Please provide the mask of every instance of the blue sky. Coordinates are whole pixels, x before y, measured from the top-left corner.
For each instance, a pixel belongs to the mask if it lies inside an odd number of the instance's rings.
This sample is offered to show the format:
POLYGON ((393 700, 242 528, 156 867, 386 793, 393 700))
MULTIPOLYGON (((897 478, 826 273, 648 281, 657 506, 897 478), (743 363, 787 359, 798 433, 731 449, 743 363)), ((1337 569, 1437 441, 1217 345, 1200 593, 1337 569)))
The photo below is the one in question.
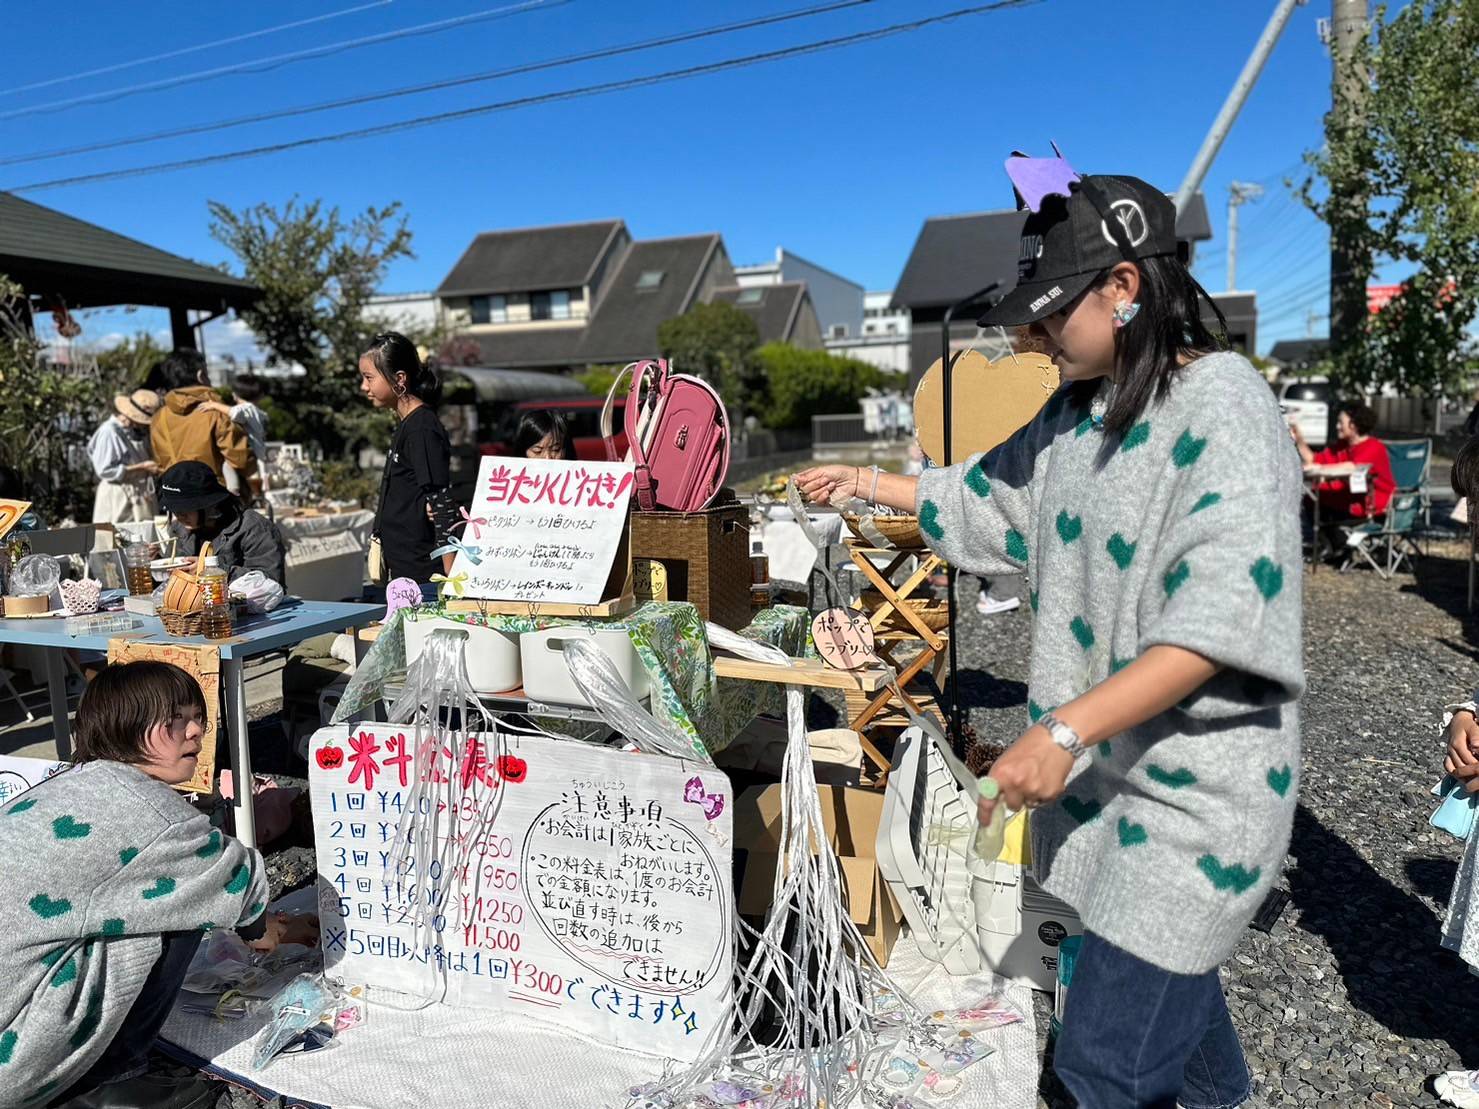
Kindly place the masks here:
MULTIPOLYGON (((417 258, 394 267, 386 291, 434 289, 478 230, 610 217, 623 217, 638 238, 720 231, 736 264, 767 259, 779 244, 874 289, 891 288, 926 217, 1008 206, 1011 195, 1000 162, 1014 146, 1045 154, 1052 139, 1083 172, 1129 172, 1174 190, 1271 11, 1275 0, 1046 0, 1033 6, 968 17, 873 43, 694 79, 180 171, 22 193, 30 199, 210 264, 231 260, 208 233, 207 199, 238 206, 318 196, 350 213, 400 199, 408 212, 417 258)), ((148 5, 75 3, 64 25, 42 0, 10 0, 6 23, 25 32, 0 39, 0 158, 90 143, 509 66, 808 6, 817 0, 758 0, 752 3, 556 0, 456 29, 56 111, 3 117, 30 108, 494 9, 497 0, 339 0, 218 5, 166 0, 148 5), (318 16, 317 22, 102 75, 69 76, 318 16)), ((1259 290, 1263 319, 1259 347, 1313 330, 1324 334, 1328 237, 1280 183, 1320 139, 1331 63, 1315 29, 1328 4, 1299 7, 1204 184, 1216 238, 1203 246, 1197 272, 1209 289, 1224 288, 1226 190, 1231 180, 1265 183, 1265 197, 1242 208, 1239 287, 1259 290)), ((616 59, 159 143, 0 168, 0 188, 211 154, 736 57, 951 11, 971 0, 877 0, 857 8, 616 59)), ((88 339, 166 324, 161 312, 108 313, 85 320, 88 339)), ((217 327, 208 341, 217 352, 239 344, 241 336, 217 327)))

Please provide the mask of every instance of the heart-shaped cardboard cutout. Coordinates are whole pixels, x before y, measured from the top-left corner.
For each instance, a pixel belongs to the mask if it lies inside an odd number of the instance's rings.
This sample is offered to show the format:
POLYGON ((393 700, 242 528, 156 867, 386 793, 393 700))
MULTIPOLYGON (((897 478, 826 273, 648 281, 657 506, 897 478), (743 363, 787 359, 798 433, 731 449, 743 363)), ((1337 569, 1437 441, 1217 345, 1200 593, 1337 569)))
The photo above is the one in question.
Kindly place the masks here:
POLYGON ((811 627, 813 640, 819 654, 826 663, 835 668, 849 670, 864 668, 876 662, 874 630, 867 615, 861 612, 838 607, 822 611, 813 619, 811 627))
POLYGON ((974 454, 994 448, 1028 423, 1042 408, 1060 385, 1059 370, 1044 353, 1009 354, 991 362, 975 349, 952 354, 952 459, 944 459, 943 372, 939 359, 923 375, 913 400, 917 439, 925 455, 937 466, 962 461, 974 454))

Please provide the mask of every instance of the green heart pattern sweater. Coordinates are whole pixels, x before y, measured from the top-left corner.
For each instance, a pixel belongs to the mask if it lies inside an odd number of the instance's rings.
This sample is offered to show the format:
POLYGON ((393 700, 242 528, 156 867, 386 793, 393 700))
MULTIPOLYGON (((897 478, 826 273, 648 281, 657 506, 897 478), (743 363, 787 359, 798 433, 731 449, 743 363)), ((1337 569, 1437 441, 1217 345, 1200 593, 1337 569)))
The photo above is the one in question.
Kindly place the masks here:
POLYGON ((959 569, 986 575, 1026 573, 1033 624, 1028 710, 1031 721, 1081 695, 1156 644, 1197 651, 1224 669, 1174 709, 1090 749, 1074 768, 1064 796, 1032 813, 1033 866, 1044 887, 1076 908, 1088 929, 1124 950, 1174 973, 1202 973, 1225 959, 1279 873, 1291 830, 1299 767, 1298 700, 1303 691, 1299 458, 1270 389, 1244 357, 1217 352, 1178 370, 1171 389, 1120 437, 1102 430, 1064 387, 1033 421, 1000 447, 952 467, 925 472, 918 485, 919 524, 934 550, 959 569))
POLYGON ((0 977, 0 1106, 41 1105, 82 1076, 115 1037, 162 949, 161 933, 239 926, 260 917, 267 896, 261 856, 215 828, 176 791, 129 765, 101 761, 82 765, 45 781, 0 810, 0 890, 0 933, 7 945, 6 974, 0 977))

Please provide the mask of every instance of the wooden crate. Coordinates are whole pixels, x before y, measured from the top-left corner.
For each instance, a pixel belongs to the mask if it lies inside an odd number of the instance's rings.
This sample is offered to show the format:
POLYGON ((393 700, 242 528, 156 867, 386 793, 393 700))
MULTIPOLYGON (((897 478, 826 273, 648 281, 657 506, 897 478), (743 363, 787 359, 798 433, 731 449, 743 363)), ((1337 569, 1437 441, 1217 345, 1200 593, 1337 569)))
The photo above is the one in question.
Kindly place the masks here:
POLYGON ((695 513, 633 511, 631 519, 631 557, 660 561, 666 569, 669 600, 691 602, 705 619, 736 631, 751 621, 748 507, 733 501, 731 493, 727 502, 695 513))

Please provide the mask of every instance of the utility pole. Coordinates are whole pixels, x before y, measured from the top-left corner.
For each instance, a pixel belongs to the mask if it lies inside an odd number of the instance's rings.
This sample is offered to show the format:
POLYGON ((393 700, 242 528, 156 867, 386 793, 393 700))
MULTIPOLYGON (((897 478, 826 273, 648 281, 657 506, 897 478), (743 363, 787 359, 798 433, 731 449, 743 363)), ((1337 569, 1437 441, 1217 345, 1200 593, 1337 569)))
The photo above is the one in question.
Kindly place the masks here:
MULTIPOLYGON (((1344 232, 1348 219, 1364 211, 1365 199, 1355 182, 1345 182, 1331 199, 1338 218, 1333 221, 1330 262, 1329 336, 1331 354, 1337 354, 1349 344, 1360 330, 1365 311, 1364 282, 1371 260, 1359 257, 1359 249, 1344 232)), ((1369 19, 1368 0, 1332 0, 1330 39, 1332 62, 1332 105, 1330 125, 1333 130, 1358 126, 1366 93, 1366 82, 1351 66, 1351 59, 1368 33, 1369 19)))
POLYGON ((1229 184, 1229 192, 1227 222, 1227 261, 1226 288, 1229 292, 1237 290, 1236 276, 1238 231, 1238 209, 1246 202, 1260 197, 1264 191, 1263 186, 1234 181, 1229 184))
POLYGON ((1311 339, 1315 338, 1315 326, 1321 317, 1314 309, 1310 309, 1307 313, 1306 320, 1306 338, 1311 339))
POLYGON ((1180 214, 1198 189, 1295 8, 1308 0, 1278 0, 1276 8, 1212 125, 1174 197, 1176 211, 1180 214))

